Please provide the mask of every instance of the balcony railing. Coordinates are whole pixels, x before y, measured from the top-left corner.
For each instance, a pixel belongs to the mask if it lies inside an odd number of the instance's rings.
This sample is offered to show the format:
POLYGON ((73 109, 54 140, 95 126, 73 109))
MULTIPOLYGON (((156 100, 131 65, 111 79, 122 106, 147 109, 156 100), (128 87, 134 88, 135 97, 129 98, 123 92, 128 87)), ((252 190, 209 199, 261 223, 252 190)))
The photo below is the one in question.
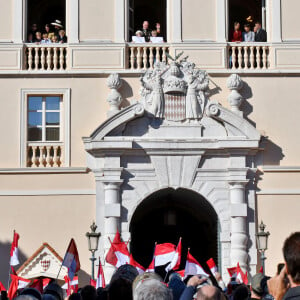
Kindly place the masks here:
POLYGON ((260 69, 265 70, 270 67, 270 47, 265 43, 229 43, 227 48, 228 58, 228 69, 235 69, 239 70, 244 69, 256 70, 260 69))
POLYGON ((166 44, 141 44, 130 43, 128 46, 129 56, 128 67, 132 70, 136 69, 137 70, 153 68, 155 62, 166 62, 167 58, 166 53, 170 52, 169 51, 169 46, 166 44))
POLYGON ((40 142, 31 142, 27 144, 27 167, 37 168, 52 167, 63 167, 63 143, 59 143, 47 142, 44 143, 40 142))
POLYGON ((61 71, 67 69, 67 49, 68 51, 67 45, 63 44, 26 44, 24 48, 24 69, 31 71, 39 71, 44 70, 51 71, 49 70, 56 71, 61 71))

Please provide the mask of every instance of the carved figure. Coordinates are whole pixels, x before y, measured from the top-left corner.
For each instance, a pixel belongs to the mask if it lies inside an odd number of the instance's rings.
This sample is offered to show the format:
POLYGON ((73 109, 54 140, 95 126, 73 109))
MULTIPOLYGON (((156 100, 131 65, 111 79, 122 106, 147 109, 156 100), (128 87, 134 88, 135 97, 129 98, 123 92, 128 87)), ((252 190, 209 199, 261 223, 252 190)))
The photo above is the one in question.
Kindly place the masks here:
POLYGON ((143 77, 140 78, 143 87, 147 89, 152 91, 151 96, 151 103, 150 112, 157 118, 163 118, 164 116, 164 95, 162 85, 162 79, 159 73, 155 72, 150 80, 147 82, 144 81, 143 77))
POLYGON ((186 119, 198 119, 201 115, 201 109, 198 100, 198 93, 200 89, 200 83, 197 77, 192 74, 188 74, 187 79, 188 87, 186 97, 186 119))

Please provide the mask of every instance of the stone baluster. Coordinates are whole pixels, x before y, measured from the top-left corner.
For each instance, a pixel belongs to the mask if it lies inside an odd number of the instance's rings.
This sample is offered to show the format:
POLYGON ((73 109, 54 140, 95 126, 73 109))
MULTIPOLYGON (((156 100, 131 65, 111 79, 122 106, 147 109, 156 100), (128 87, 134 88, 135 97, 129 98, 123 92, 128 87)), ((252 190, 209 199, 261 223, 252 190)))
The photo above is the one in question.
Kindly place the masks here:
POLYGON ((262 68, 262 58, 261 47, 259 46, 257 46, 256 50, 257 56, 256 54, 257 58, 257 67, 258 69, 262 68))
POLYGON ((229 96, 228 97, 228 101, 231 107, 231 110, 236 113, 242 116, 244 114, 240 110, 239 108, 243 101, 244 100, 242 96, 239 91, 241 90, 243 86, 243 82, 239 75, 235 74, 232 74, 227 80, 227 86, 230 91, 231 89, 231 92, 229 96))
POLYGON ((59 146, 53 146, 53 161, 52 159, 53 163, 53 167, 57 167, 59 166, 58 161, 59 157, 58 156, 58 150, 59 146))
POLYGON ((153 68, 154 64, 154 60, 153 49, 155 48, 151 47, 149 49, 150 51, 149 56, 149 60, 150 68, 153 68))
POLYGON ((231 266, 236 266, 238 262, 244 270, 248 270, 248 261, 247 244, 248 240, 247 229, 247 205, 245 199, 245 186, 246 182, 230 182, 230 191, 231 213, 231 248, 230 250, 231 266))
POLYGON ((28 65, 28 70, 30 70, 31 72, 32 68, 33 58, 32 53, 32 49, 30 46, 28 49, 28 61, 27 59, 28 65))
MULTIPOLYGON (((163 47, 162 50, 162 60, 163 62, 167 62, 167 57, 166 53, 167 51, 167 47, 163 47)), ((159 52, 159 50, 157 56, 158 54, 158 59, 160 62, 159 52)))
POLYGON ((39 48, 37 47, 35 47, 35 52, 34 63, 35 67, 34 65, 34 70, 38 70, 39 68, 39 48))
POLYGON ((51 52, 51 48, 49 46, 47 49, 47 69, 48 71, 51 70, 51 54, 52 56, 51 52))
POLYGON ((245 65, 244 67, 246 70, 249 66, 250 68, 250 47, 246 46, 244 48, 244 63, 245 65))
POLYGON ((134 47, 130 47, 130 62, 132 71, 134 69, 135 59, 135 49, 134 47))
POLYGON ((60 70, 63 70, 64 68, 64 48, 62 47, 60 47, 60 61, 59 59, 60 66, 60 70))
POLYGON ((161 61, 160 56, 160 50, 161 48, 160 47, 156 47, 156 51, 155 60, 156 62, 160 62, 161 61))
POLYGON ((142 62, 141 49, 142 49, 141 47, 137 47, 137 69, 141 69, 142 67, 142 62))
POLYGON ((40 151, 39 162, 39 166, 40 168, 45 166, 44 154, 45 148, 44 150, 44 146, 40 146, 38 147, 40 151))
POLYGON ((31 147, 32 151, 31 163, 31 167, 37 167, 37 162, 38 162, 36 154, 37 150, 37 146, 33 146, 31 147))
POLYGON ((46 148, 46 157, 45 159, 46 167, 51 167, 52 162, 51 153, 51 148, 53 147, 49 146, 44 147, 46 148))
POLYGON ((236 48, 234 45, 232 48, 232 63, 233 69, 237 69, 237 61, 236 48))
MULTIPOLYGON (((239 46, 238 49, 238 69, 242 69, 243 60, 243 56, 242 51, 243 47, 241 46, 239 46)), ((245 53, 244 54, 245 56, 245 53)))
POLYGON ((147 47, 143 47, 143 68, 146 69, 147 69, 148 58, 147 53, 147 47))
POLYGON ((47 69, 45 67, 45 48, 43 47, 41 47, 41 69, 43 70, 47 69))
POLYGON ((60 167, 63 166, 64 162, 64 148, 60 146, 58 148, 60 152, 59 158, 58 161, 60 167))
POLYGON ((254 69, 255 63, 255 58, 254 51, 255 47, 253 46, 251 46, 250 49, 251 50, 250 53, 250 65, 251 65, 250 69, 254 69))
POLYGON ((59 48, 55 47, 53 49, 54 54, 53 52, 53 70, 57 70, 58 60, 58 49, 59 48))
POLYGON ((267 69, 268 67, 268 60, 267 51, 267 47, 265 46, 263 46, 263 69, 267 69))

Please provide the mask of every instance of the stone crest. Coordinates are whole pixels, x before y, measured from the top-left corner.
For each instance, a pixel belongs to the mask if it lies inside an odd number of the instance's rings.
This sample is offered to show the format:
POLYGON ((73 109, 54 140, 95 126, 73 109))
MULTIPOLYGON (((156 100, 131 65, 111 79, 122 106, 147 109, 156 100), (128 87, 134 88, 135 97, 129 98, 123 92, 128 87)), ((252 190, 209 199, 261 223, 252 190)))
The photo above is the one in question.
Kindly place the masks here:
POLYGON ((147 70, 140 79, 142 87, 141 92, 142 97, 141 101, 144 105, 146 110, 156 118, 164 118, 170 121, 179 121, 201 120, 208 98, 209 79, 206 72, 196 68, 194 64, 187 61, 187 57, 180 59, 183 53, 180 53, 174 58, 168 55, 170 63, 160 62, 155 63, 153 70, 147 70))

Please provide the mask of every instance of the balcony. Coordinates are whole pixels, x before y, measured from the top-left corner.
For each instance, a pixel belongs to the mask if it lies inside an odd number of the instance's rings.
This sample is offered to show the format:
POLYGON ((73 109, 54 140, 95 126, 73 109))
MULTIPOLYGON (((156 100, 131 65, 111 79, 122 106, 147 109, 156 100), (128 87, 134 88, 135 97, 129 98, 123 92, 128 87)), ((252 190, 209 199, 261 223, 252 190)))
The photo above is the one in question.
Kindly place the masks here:
POLYGON ((234 43, 194 42, 192 43, 164 43, 160 44, 116 43, 106 43, 88 44, 84 43, 72 44, 38 44, 0 45, 0 63, 5 62, 0 67, 0 73, 41 73, 50 74, 116 72, 131 73, 139 73, 144 70, 153 68, 155 62, 167 62, 169 52, 173 57, 182 51, 201 68, 213 72, 279 72, 283 70, 300 69, 300 48, 298 44, 243 43, 234 43))
POLYGON ((52 142, 29 142, 27 145, 27 167, 36 168, 63 167, 63 143, 59 142, 56 143, 52 142))

